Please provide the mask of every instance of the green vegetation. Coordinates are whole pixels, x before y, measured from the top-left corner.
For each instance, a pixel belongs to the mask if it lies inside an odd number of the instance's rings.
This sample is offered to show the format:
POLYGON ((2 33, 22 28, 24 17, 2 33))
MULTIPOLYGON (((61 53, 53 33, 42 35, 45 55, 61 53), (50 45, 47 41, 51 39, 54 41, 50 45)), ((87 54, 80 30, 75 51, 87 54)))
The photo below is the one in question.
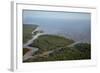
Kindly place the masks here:
POLYGON ((36 29, 37 27, 37 25, 32 25, 34 24, 31 25, 27 24, 23 24, 23 43, 25 43, 30 39, 32 38, 32 31, 36 29))
POLYGON ((75 48, 80 51, 83 52, 87 51, 91 51, 90 48, 91 48, 90 44, 84 43, 81 43, 74 45, 74 49, 75 48))
POLYGON ((91 50, 90 50, 90 44, 87 44, 87 43, 80 43, 75 45, 75 46, 72 47, 66 47, 66 48, 61 49, 60 51, 54 52, 51 55, 49 55, 49 57, 46 59, 47 60, 49 61, 49 60, 82 60, 82 59, 90 59, 91 58, 91 50), (83 49, 83 50, 80 50, 80 49, 83 49), (76 46, 78 46, 76 47, 76 46), (78 47, 78 48, 77 48, 78 47))
POLYGON ((70 47, 66 47, 61 49, 57 51, 55 51, 52 53, 46 56, 40 57, 38 57, 34 59, 29 59, 25 62, 34 62, 47 61, 55 61, 68 60, 78 60, 87 59, 91 59, 91 55, 90 44, 86 43, 80 43, 78 44, 74 45, 76 46, 70 47), (80 49, 84 49, 85 50, 80 50, 80 49))
POLYGON ((65 47, 70 44, 74 42, 74 41, 61 36, 51 35, 42 35, 37 38, 39 39, 34 40, 34 42, 28 46, 36 47, 39 48, 39 51, 42 52, 51 50, 56 49, 61 47, 65 47))
POLYGON ((91 57, 91 45, 87 43, 78 43, 80 44, 76 44, 74 47, 75 49, 80 51, 83 55, 83 58, 90 59, 91 57))

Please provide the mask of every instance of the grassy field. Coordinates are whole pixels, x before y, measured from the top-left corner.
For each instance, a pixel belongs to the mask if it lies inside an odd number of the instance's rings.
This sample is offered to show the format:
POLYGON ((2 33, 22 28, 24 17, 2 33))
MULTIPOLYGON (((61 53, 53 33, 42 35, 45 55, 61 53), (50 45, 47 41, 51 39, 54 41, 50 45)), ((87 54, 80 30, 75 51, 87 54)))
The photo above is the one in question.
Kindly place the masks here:
POLYGON ((39 39, 33 40, 35 41, 31 44, 30 45, 30 46, 39 48, 39 51, 42 52, 51 50, 56 49, 60 47, 65 47, 70 44, 74 42, 73 40, 68 39, 64 37, 53 35, 42 35, 37 38, 39 39))
POLYGON ((36 30, 37 25, 32 25, 34 24, 31 25, 27 24, 23 24, 23 43, 25 43, 30 39, 32 38, 32 32, 35 28, 36 30))

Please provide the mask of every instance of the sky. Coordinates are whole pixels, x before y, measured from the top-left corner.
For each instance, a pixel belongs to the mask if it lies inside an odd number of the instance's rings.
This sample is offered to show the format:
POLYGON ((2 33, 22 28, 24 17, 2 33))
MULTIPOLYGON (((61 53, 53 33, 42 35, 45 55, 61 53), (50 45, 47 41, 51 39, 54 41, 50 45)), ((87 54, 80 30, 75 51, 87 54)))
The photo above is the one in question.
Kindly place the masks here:
POLYGON ((43 21, 48 20, 46 19, 50 20, 48 19, 52 20, 56 20, 54 19, 59 20, 90 20, 90 14, 89 13, 85 13, 73 12, 61 12, 47 11, 42 11, 28 10, 23 10, 23 23, 26 24, 33 24, 37 22, 37 23, 43 21))

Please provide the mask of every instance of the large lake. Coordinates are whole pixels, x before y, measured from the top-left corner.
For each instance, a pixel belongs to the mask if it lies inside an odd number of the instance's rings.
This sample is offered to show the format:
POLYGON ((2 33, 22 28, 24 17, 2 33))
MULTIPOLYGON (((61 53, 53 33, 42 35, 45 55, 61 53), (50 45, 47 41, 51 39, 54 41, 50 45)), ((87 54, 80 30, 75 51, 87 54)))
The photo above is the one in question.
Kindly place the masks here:
POLYGON ((26 24, 35 24, 39 26, 41 30, 42 30, 46 33, 50 34, 54 34, 64 36, 68 38, 72 39, 76 41, 86 42, 90 43, 91 39, 91 18, 89 13, 77 13, 67 12, 69 13, 65 12, 53 12, 37 11, 22 11, 24 12, 23 15, 23 23, 26 24))

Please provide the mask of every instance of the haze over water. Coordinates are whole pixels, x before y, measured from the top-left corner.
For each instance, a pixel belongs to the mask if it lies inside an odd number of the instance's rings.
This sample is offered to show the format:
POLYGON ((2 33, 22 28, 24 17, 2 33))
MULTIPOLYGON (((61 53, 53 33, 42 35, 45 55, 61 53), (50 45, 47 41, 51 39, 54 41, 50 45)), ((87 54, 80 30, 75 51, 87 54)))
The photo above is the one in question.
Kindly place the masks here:
POLYGON ((72 12, 55 12, 51 11, 53 12, 49 11, 37 11, 27 10, 23 10, 23 24, 29 24, 27 25, 31 24, 35 24, 39 26, 41 30, 42 29, 45 33, 51 34, 55 34, 64 36, 68 38, 70 38, 76 41, 86 42, 90 42, 91 38, 91 17, 90 13, 86 13, 72 12))

